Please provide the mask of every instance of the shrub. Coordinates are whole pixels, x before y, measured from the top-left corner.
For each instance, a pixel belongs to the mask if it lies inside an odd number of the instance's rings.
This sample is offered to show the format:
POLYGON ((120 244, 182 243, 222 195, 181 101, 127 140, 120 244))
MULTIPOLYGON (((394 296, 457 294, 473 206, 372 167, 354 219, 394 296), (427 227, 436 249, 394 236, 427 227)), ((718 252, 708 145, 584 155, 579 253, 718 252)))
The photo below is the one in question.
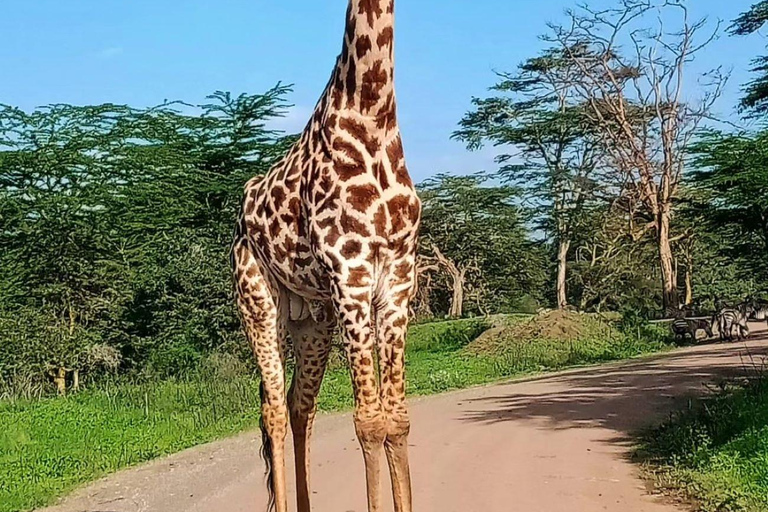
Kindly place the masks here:
POLYGON ((725 386, 714 396, 694 404, 674 416, 663 425, 646 433, 635 456, 646 462, 655 474, 660 485, 673 493, 680 493, 695 500, 703 512, 737 511, 754 512, 768 510, 768 381, 758 379, 743 386, 725 386))

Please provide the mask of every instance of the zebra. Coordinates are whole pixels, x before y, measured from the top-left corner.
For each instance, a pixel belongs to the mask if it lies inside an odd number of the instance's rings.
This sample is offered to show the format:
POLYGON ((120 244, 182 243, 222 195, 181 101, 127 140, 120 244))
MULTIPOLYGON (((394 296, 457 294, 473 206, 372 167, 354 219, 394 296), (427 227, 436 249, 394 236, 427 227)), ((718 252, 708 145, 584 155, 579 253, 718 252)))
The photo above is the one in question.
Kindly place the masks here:
POLYGON ((760 301, 756 301, 753 306, 753 311, 750 318, 759 321, 768 321, 768 302, 760 301))
POLYGON ((696 342, 696 335, 699 330, 704 330, 709 338, 713 338, 712 321, 705 319, 688 319, 680 317, 674 320, 671 326, 675 339, 685 340, 686 336, 690 336, 692 341, 696 342))
POLYGON ((718 311, 713 320, 717 322, 721 342, 722 341, 734 342, 734 329, 736 332, 736 338, 740 340, 745 339, 749 336, 750 332, 748 325, 748 318, 752 312, 753 308, 746 303, 744 303, 734 308, 724 307, 718 311))

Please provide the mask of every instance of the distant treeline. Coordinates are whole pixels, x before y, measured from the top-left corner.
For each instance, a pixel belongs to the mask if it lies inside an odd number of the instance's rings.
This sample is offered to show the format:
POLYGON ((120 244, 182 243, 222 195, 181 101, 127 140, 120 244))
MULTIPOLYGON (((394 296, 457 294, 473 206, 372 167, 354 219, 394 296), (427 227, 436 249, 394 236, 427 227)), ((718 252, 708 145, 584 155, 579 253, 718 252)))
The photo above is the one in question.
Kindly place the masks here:
MULTIPOLYGON (((703 130, 726 78, 716 69, 705 77, 700 102, 683 102, 680 85, 696 78, 687 68, 706 43, 705 23, 684 21, 663 33, 663 46, 652 35, 659 16, 644 2, 622 2, 619 7, 599 13, 583 10, 570 11, 569 29, 552 27, 545 50, 500 77, 489 98, 476 98, 454 136, 473 150, 487 143, 501 148, 497 171, 466 176, 437 175, 418 186, 424 206, 419 263, 419 286, 411 308, 418 319, 490 314, 571 305, 583 310, 616 310, 652 317, 683 303, 700 312, 712 311, 716 302, 736 302, 768 291, 768 132, 723 133, 703 130), (636 47, 624 54, 615 41, 626 41, 629 33, 636 47), (645 50, 654 45, 665 48, 650 58, 645 50)), ((0 105, 0 395, 65 388, 107 373, 160 378, 188 373, 214 353, 247 361, 249 356, 232 300, 228 253, 244 182, 270 169, 296 138, 270 129, 287 110, 289 88, 279 85, 263 94, 214 93, 202 104, 174 102, 147 109, 112 104, 92 106, 53 105, 30 112, 0 105)), ((765 78, 755 80, 743 105, 757 116, 765 114, 765 78)), ((751 33, 768 18, 755 8, 737 21, 735 33, 751 33)))
MULTIPOLYGON (((244 360, 250 359, 232 300, 228 256, 230 238, 244 183, 252 176, 265 173, 294 139, 269 129, 270 121, 285 112, 287 88, 280 86, 260 95, 213 94, 203 106, 175 103, 144 110, 115 105, 84 106, 54 105, 29 113, 10 107, 0 108, 0 375, 4 393, 50 389, 56 379, 87 379, 108 372, 158 377, 185 374, 213 352, 224 352, 244 360)), ((424 201, 419 290, 412 309, 418 318, 528 311, 555 304, 556 247, 540 235, 536 212, 522 201, 526 190, 506 184, 500 175, 437 176, 419 186, 424 201), (456 287, 461 287, 460 310, 456 312, 456 287)), ((686 227, 679 242, 690 257, 691 283, 700 299, 733 298, 758 291, 764 282, 767 229, 755 221, 749 201, 763 201, 766 197, 752 190, 754 174, 768 169, 768 155, 761 135, 754 138, 712 134, 699 144, 700 162, 710 170, 695 181, 695 207, 681 203, 678 224, 686 227)), ((570 255, 569 301, 585 309, 631 309, 649 312, 660 309, 661 295, 653 243, 648 237, 633 240, 622 216, 611 216, 613 201, 604 201, 584 210, 570 255)))

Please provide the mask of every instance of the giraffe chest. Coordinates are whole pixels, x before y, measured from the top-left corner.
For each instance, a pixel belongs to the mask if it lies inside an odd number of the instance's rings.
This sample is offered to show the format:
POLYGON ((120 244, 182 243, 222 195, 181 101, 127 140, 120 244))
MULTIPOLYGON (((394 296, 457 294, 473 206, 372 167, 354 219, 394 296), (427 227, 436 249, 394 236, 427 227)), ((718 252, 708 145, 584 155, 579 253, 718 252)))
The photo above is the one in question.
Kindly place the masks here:
MULTIPOLYGON (((399 131, 385 131, 372 135, 377 125, 375 121, 332 115, 323 131, 315 120, 281 163, 248 191, 245 209, 248 232, 254 248, 265 267, 281 283, 293 292, 306 298, 325 299, 331 296, 331 280, 346 269, 380 265, 389 258, 388 250, 395 260, 414 250, 414 235, 418 222, 420 206, 405 166, 399 131)), ((381 273, 371 268, 374 275, 381 273)))

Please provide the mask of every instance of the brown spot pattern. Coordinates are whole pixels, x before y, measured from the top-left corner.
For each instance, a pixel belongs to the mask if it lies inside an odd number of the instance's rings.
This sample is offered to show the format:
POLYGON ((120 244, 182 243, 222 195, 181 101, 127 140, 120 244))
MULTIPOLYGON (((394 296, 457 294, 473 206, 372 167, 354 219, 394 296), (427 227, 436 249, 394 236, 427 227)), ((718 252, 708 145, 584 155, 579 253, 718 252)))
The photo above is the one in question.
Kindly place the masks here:
POLYGON ((372 43, 369 37, 365 35, 359 37, 355 45, 356 47, 356 55, 358 59, 363 58, 366 54, 372 50, 372 43))
POLYGON ((267 401, 261 406, 268 437, 280 443, 289 425, 310 430, 328 350, 306 350, 311 337, 292 336, 297 370, 286 408, 283 370, 286 331, 280 299, 295 293, 309 302, 319 297, 330 305, 328 324, 319 335, 330 340, 331 323, 341 323, 348 350, 357 407, 354 423, 362 443, 382 443, 387 439, 396 447, 408 432, 409 424, 404 395, 404 347, 420 204, 412 189, 398 132, 391 57, 394 44, 394 28, 379 18, 395 9, 393 0, 357 0, 350 2, 343 50, 328 86, 299 141, 259 186, 249 181, 233 254, 238 300, 247 334, 262 373, 267 401), (381 193, 397 185, 398 195, 385 202, 381 193), (380 351, 380 384, 374 361, 378 343, 380 351), (372 313, 375 307, 378 337, 374 338, 372 313), (344 107, 357 113, 343 114, 344 107))
POLYGON ((379 198, 380 196, 378 188, 371 184, 366 184, 364 185, 357 185, 348 187, 347 192, 348 193, 347 202, 356 210, 364 214, 379 198))
POLYGON ((358 240, 349 240, 345 242, 341 249, 341 256, 346 259, 351 259, 356 257, 360 255, 362 251, 362 243, 358 240))
POLYGON ((387 83, 389 83, 389 75, 387 70, 383 68, 381 61, 376 61, 363 75, 360 96, 360 104, 362 112, 370 112, 379 102, 381 98, 380 93, 387 83))
POLYGON ((369 27, 373 27, 376 19, 377 19, 382 15, 383 11, 381 7, 380 0, 360 0, 358 15, 365 15, 368 22, 369 27))

